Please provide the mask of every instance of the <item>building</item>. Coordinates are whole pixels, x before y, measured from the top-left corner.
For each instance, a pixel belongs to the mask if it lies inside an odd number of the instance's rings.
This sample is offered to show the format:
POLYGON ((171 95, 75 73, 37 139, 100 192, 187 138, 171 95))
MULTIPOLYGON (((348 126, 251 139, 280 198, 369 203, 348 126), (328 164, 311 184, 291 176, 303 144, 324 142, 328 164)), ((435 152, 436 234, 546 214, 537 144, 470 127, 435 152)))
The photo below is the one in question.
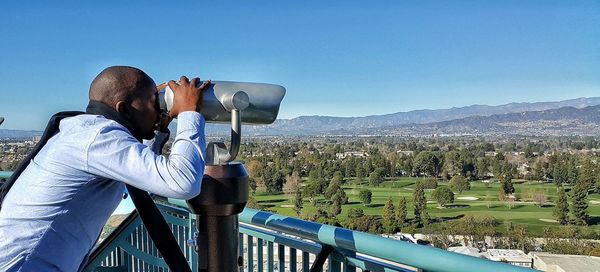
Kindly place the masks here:
POLYGON ((339 159, 343 159, 347 157, 365 157, 369 156, 366 152, 360 151, 352 151, 354 152, 350 152, 336 153, 336 157, 339 159))
POLYGON ((525 267, 532 267, 532 257, 526 254, 522 250, 506 249, 488 249, 484 256, 488 259, 495 261, 511 263, 513 265, 525 267))
POLYGON ((398 150, 397 153, 402 155, 405 156, 412 156, 414 155, 414 151, 406 150, 398 150))
POLYGON ((477 257, 484 257, 485 254, 480 252, 480 250, 474 247, 466 246, 456 246, 454 247, 448 247, 447 250, 451 252, 459 253, 465 255, 477 257))
POLYGON ((572 272, 587 271, 591 272, 596 271, 600 271, 600 257, 577 255, 554 254, 543 252, 530 252, 529 254, 533 260, 533 268, 544 271, 553 272, 572 272))

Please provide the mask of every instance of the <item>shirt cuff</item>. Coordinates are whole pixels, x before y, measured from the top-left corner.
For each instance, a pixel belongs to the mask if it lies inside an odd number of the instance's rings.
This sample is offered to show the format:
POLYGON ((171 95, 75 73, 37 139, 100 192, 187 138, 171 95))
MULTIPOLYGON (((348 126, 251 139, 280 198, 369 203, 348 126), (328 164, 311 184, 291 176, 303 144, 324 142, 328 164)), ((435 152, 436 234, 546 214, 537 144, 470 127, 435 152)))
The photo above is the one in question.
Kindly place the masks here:
POLYGON ((177 119, 177 135, 186 131, 191 130, 197 131, 202 130, 203 132, 205 125, 205 120, 203 116, 199 113, 194 111, 185 111, 187 112, 182 112, 178 114, 177 119))

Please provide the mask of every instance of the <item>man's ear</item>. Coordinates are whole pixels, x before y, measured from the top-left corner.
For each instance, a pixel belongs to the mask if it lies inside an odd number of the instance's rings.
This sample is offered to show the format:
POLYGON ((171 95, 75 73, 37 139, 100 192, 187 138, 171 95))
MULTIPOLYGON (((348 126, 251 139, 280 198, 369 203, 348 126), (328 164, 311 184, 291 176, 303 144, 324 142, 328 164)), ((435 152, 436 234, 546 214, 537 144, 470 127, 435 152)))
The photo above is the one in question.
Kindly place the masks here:
POLYGON ((121 115, 125 117, 129 117, 130 115, 129 107, 128 106, 125 102, 126 101, 118 101, 115 105, 115 110, 121 114, 121 115))

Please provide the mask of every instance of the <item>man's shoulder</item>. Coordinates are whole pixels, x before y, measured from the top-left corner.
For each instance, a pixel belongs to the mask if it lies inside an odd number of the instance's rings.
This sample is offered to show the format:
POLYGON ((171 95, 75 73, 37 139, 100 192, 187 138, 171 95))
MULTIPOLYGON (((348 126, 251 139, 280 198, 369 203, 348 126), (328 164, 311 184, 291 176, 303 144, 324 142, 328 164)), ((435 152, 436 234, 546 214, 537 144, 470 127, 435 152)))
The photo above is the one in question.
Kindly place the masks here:
POLYGON ((114 129, 127 131, 125 127, 114 121, 106 118, 100 115, 86 114, 83 114, 75 116, 66 118, 60 123, 60 130, 77 130, 100 131, 108 129, 114 129))
POLYGON ((86 140, 93 141, 98 140, 98 137, 111 137, 126 138, 133 137, 128 129, 115 121, 108 119, 100 115, 83 114, 63 119, 60 124, 59 133, 69 138, 76 138, 85 142, 86 140))

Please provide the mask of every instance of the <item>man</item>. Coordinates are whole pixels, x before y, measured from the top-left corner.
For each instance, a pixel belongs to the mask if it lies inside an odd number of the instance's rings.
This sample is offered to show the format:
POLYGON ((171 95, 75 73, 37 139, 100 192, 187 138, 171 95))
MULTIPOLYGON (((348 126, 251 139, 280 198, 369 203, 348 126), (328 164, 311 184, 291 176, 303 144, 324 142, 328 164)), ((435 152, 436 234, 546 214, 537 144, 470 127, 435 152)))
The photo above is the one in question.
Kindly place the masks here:
POLYGON ((90 102, 86 114, 63 119, 60 123, 59 130, 41 149, 18 178, 4 199, 0 213, 0 271, 78 271, 96 241, 104 225, 121 200, 126 183, 143 190, 166 197, 189 199, 199 194, 203 175, 205 150, 204 127, 205 120, 199 113, 201 94, 209 85, 209 80, 197 87, 198 77, 190 81, 182 76, 178 83, 169 80, 168 84, 174 92, 174 102, 168 118, 158 126, 158 130, 165 130, 171 118, 178 118, 177 132, 169 158, 155 154, 169 137, 168 133, 156 131, 159 115, 156 98, 157 87, 153 80, 141 70, 131 67, 117 66, 104 69, 92 82, 89 93, 90 102), (140 143, 141 139, 152 140, 140 143))

